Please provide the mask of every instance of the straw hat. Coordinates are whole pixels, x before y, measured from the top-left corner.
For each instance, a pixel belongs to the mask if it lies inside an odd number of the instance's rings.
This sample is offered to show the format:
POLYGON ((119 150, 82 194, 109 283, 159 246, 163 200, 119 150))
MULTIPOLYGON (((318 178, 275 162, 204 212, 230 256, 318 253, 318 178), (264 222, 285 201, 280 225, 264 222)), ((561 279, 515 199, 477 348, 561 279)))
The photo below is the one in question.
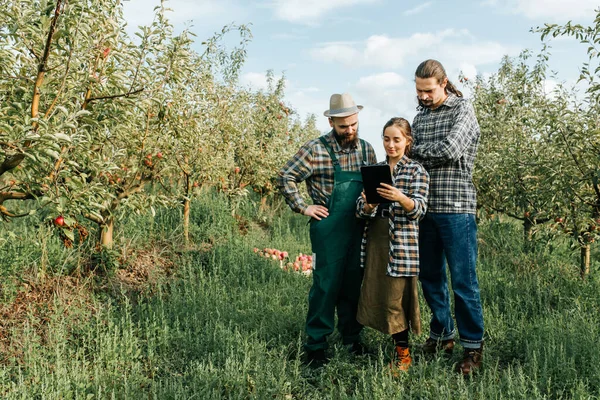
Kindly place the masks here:
POLYGON ((330 109, 324 112, 324 116, 329 117, 344 117, 352 115, 357 113, 364 108, 362 105, 356 105, 350 94, 346 93, 342 94, 333 94, 330 99, 330 109))

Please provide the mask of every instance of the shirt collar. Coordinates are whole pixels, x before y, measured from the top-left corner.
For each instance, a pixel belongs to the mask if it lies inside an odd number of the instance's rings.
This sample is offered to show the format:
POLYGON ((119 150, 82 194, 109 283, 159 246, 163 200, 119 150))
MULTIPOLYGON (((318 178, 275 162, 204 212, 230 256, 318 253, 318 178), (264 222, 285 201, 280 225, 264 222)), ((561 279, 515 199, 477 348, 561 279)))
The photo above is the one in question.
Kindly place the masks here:
POLYGON ((448 96, 441 106, 454 107, 460 102, 459 97, 452 93, 448 93, 448 96))
MULTIPOLYGON (((398 161, 394 169, 395 170, 409 162, 409 159, 405 153, 398 161)), ((387 155, 386 158, 386 163, 389 164, 389 161, 387 155)))

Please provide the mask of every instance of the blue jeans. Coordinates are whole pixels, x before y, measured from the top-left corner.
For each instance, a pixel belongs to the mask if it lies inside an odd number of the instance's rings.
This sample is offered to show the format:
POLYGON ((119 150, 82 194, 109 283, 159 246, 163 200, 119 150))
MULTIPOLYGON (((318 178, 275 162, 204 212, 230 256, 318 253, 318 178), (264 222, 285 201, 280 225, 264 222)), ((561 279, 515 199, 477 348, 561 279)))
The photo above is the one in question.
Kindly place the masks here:
POLYGON ((447 262, 451 277, 451 284, 454 295, 454 309, 461 345, 465 348, 479 348, 483 340, 484 326, 479 286, 476 273, 477 247, 475 214, 465 214, 427 213, 420 223, 419 241, 420 263, 420 271, 419 278, 426 301, 431 310, 430 337, 437 340, 444 340, 454 338, 455 330, 451 312, 446 267, 447 262))

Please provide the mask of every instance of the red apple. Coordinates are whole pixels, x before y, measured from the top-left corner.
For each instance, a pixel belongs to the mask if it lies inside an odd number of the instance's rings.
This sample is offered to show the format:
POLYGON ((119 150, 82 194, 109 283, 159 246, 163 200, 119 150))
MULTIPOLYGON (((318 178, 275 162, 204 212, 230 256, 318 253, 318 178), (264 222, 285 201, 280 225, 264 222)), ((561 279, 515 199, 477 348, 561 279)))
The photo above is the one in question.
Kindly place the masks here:
POLYGON ((162 152, 158 152, 156 155, 157 158, 161 159, 163 157, 163 153, 162 152))
POLYGON ((236 174, 240 172, 241 168, 240 170, 240 167, 235 167, 234 171, 236 174))
POLYGON ((54 224, 57 226, 64 226, 65 222, 64 221, 64 217, 61 215, 60 215, 54 219, 54 224))

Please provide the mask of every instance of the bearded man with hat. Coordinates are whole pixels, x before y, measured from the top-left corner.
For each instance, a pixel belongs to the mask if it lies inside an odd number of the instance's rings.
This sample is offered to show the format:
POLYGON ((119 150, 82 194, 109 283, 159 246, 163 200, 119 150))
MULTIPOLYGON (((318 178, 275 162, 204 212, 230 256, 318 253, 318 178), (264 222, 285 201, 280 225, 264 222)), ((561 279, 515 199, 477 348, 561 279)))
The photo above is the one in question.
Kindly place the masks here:
POLYGON ((338 327, 343 343, 352 353, 359 354, 364 351, 359 339, 362 326, 355 320, 363 272, 360 266, 360 250, 363 222, 355 217, 356 201, 363 189, 360 167, 377 163, 373 146, 358 137, 358 113, 363 107, 356 104, 349 93, 331 95, 330 108, 324 112, 332 129, 329 133, 305 143, 279 172, 277 182, 278 188, 292 210, 310 217, 310 234, 313 256, 313 284, 309 293, 309 307, 306 322, 307 339, 305 345, 307 363, 313 367, 322 365, 328 361, 326 353, 328 336, 334 331, 334 315, 337 307, 338 327), (304 181, 313 204, 307 204, 298 190, 298 184, 304 181))

